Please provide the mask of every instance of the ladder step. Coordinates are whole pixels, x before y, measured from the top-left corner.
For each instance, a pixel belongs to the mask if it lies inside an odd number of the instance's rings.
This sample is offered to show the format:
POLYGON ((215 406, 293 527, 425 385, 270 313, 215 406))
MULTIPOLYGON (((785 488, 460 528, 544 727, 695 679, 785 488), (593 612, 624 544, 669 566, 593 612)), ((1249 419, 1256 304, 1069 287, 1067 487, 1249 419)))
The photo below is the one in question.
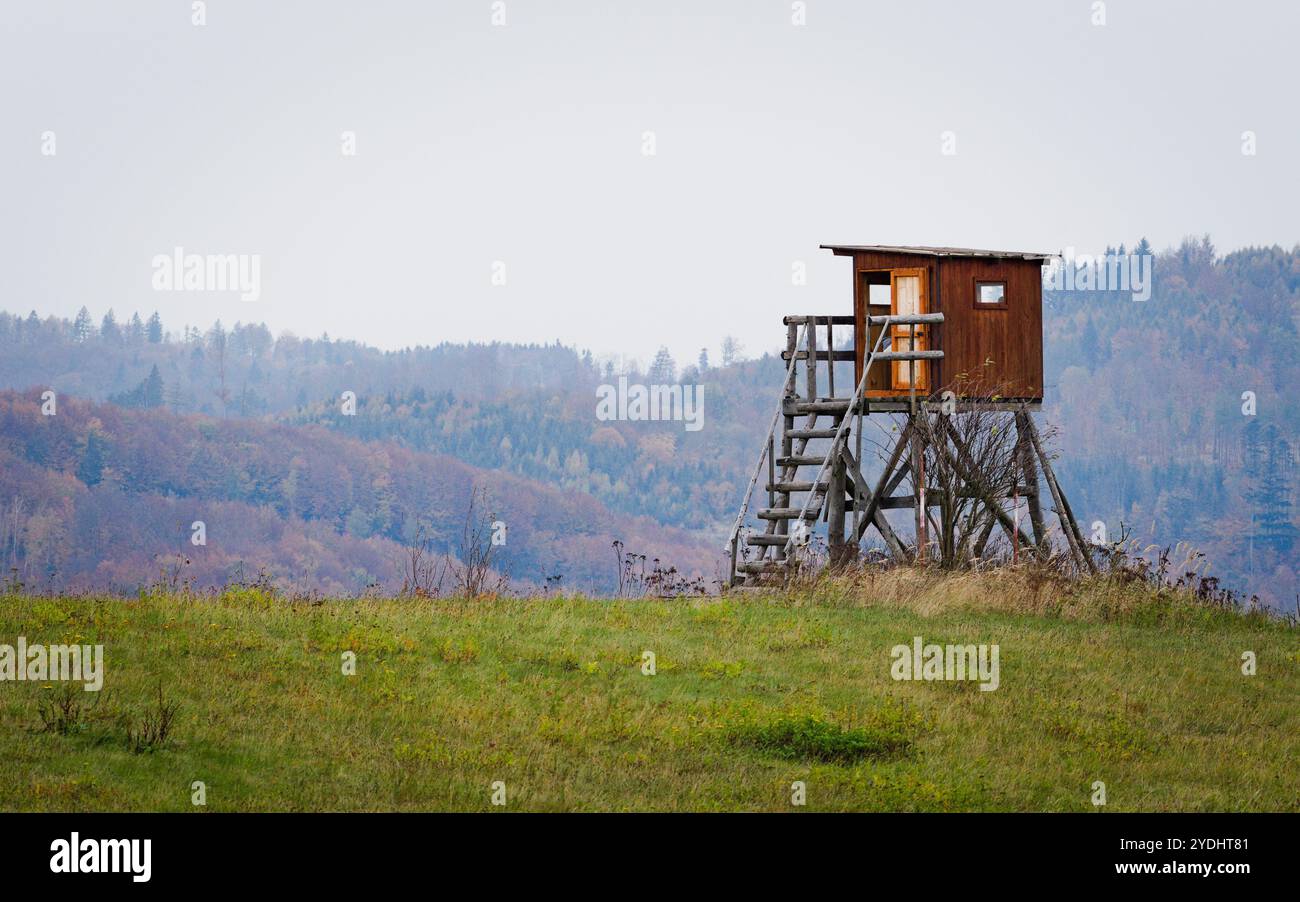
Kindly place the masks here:
MULTIPOLYGON (((792 520, 799 518, 799 508, 773 508, 759 511, 757 518, 765 520, 792 520)), ((804 520, 815 521, 820 515, 820 504, 816 504, 804 512, 804 520)))
POLYGON ((785 432, 785 436, 796 439, 834 438, 837 433, 837 429, 796 429, 785 432))
POLYGON ((824 455, 795 455, 797 456, 781 457, 777 458, 776 463, 777 467, 818 466, 824 463, 826 459, 824 455))
MULTIPOLYGON (((819 361, 824 361, 832 358, 836 361, 848 362, 856 359, 856 353, 852 350, 836 350, 832 351, 818 350, 815 357, 819 361)), ((799 360, 807 360, 809 355, 807 350, 795 351, 795 358, 799 360)), ((787 362, 790 358, 789 350, 783 350, 780 357, 787 362)))
MULTIPOLYGON (((794 519, 798 511, 798 508, 775 508, 762 510, 757 516, 761 519, 775 520, 794 519), (782 512, 789 512, 780 516, 774 515, 782 512), (765 514, 775 514, 770 516, 764 516, 765 514)), ((814 515, 820 515, 820 500, 814 508, 810 508, 805 519, 812 519, 814 515)), ((855 508, 854 499, 845 497, 845 510, 851 513, 855 508)))
MULTIPOLYGON (((813 490, 813 483, 809 481, 804 482, 792 481, 771 483, 766 486, 766 491, 786 494, 791 493, 808 492, 813 490)), ((817 483, 818 490, 824 491, 828 490, 831 483, 827 480, 822 480, 817 483)))
POLYGON ((756 573, 775 572, 785 569, 785 561, 769 560, 764 561, 746 562, 741 562, 737 563, 736 568, 738 572, 751 573, 756 573))
POLYGON ((815 401, 788 399, 783 403, 783 414, 790 415, 816 413, 820 414, 843 415, 849 409, 849 399, 823 399, 815 401))

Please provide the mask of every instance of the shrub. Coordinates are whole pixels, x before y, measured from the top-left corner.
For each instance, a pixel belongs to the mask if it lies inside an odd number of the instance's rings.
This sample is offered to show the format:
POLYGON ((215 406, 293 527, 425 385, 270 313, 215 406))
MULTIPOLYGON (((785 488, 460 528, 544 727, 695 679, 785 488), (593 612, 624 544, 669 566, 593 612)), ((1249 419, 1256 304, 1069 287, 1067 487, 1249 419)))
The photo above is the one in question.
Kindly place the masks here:
POLYGON ((783 714, 764 724, 746 723, 732 728, 728 736, 734 744, 754 748, 777 757, 792 760, 811 760, 832 763, 848 763, 870 758, 881 758, 905 754, 910 751, 923 725, 921 716, 898 706, 891 706, 876 713, 868 724, 855 728, 845 728, 813 714, 783 714))
POLYGON ((38 702, 38 714, 42 723, 42 731, 63 735, 84 730, 86 707, 83 703, 84 689, 80 684, 64 683, 51 692, 42 696, 38 702))
POLYGON ((138 720, 127 724, 127 740, 131 751, 138 754, 163 748, 169 740, 172 725, 179 706, 178 702, 165 702, 161 681, 159 681, 156 703, 145 711, 138 720))

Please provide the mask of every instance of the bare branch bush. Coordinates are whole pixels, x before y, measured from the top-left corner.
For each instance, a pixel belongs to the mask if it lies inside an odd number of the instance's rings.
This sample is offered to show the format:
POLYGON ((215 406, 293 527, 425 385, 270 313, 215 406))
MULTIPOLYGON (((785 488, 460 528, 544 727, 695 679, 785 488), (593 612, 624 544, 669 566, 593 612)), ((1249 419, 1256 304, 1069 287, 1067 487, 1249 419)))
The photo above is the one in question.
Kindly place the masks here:
POLYGON ((1226 609, 1257 608, 1259 604, 1258 596, 1245 597, 1243 593, 1221 586, 1219 578, 1208 574, 1209 562, 1205 554, 1187 542, 1180 542, 1173 546, 1143 545, 1132 537, 1128 527, 1121 522, 1119 537, 1111 542, 1091 546, 1091 552, 1101 565, 1101 575, 1109 583, 1120 587, 1136 584, 1151 586, 1159 593, 1188 593, 1195 601, 1213 607, 1226 609))
POLYGON ((490 598, 505 594, 509 589, 509 578, 493 569, 496 545, 493 541, 493 526, 497 516, 489 510, 489 498, 486 488, 474 487, 471 491, 469 503, 464 521, 458 560, 448 558, 447 563, 456 587, 457 594, 472 599, 490 598))
POLYGON ((64 735, 84 730, 87 713, 100 701, 98 694, 89 706, 83 704, 86 693, 81 685, 70 683, 64 683, 38 700, 37 711, 42 724, 41 732, 46 732, 64 735))
POLYGON ((417 528, 416 534, 403 549, 401 555, 401 564, 403 583, 400 595, 406 597, 438 597, 441 593, 449 570, 447 554, 439 555, 433 551, 432 540, 426 527, 422 525, 417 528))
POLYGON ((136 754, 157 750, 165 747, 170 738, 172 725, 179 708, 179 703, 166 701, 163 692, 162 681, 159 680, 156 702, 144 711, 139 720, 130 721, 127 726, 127 739, 129 748, 136 754))
MULTIPOLYGON (((925 517, 930 535, 926 556, 945 570, 972 566, 998 546, 989 542, 996 528, 1008 533, 1008 542, 1012 541, 1001 504, 1014 495, 1023 478, 1029 450, 1017 431, 1014 412, 998 411, 974 402, 953 413, 945 413, 941 406, 928 402, 913 420, 917 441, 921 443, 926 501, 925 517)), ((999 399, 1001 395, 997 388, 985 389, 966 379, 952 389, 960 397, 999 399)), ((907 480, 916 494, 917 474, 909 469, 907 480)))
POLYGON ((617 539, 612 543, 618 566, 618 598, 673 597, 684 595, 704 595, 709 593, 702 577, 688 578, 672 565, 666 565, 657 558, 648 559, 647 555, 634 552, 624 552, 624 543, 617 539))
POLYGON ((496 597, 509 592, 509 577, 498 572, 499 558, 493 536, 496 515, 490 511, 488 494, 485 488, 474 486, 471 490, 468 505, 462 526, 458 555, 436 550, 438 543, 430 529, 425 524, 418 527, 415 535, 402 548, 398 564, 402 579, 401 597, 434 598, 450 594, 475 600, 496 597))

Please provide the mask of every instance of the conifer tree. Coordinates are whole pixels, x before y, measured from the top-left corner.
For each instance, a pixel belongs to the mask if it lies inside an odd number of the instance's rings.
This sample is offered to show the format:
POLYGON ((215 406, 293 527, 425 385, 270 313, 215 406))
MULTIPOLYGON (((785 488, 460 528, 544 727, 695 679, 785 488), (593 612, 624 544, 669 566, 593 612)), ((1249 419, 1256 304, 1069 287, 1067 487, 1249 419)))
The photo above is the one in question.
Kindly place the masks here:
POLYGON ((83 343, 92 335, 93 327, 91 317, 86 307, 82 305, 75 319, 73 326, 73 340, 79 343, 83 343))

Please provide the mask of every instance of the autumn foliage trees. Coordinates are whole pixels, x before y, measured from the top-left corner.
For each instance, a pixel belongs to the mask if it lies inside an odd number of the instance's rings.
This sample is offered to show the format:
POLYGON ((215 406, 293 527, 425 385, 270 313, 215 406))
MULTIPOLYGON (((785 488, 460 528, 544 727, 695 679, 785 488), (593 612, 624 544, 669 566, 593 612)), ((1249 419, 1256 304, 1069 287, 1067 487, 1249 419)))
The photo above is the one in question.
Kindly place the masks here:
POLYGON ((2 391, 0 399, 0 560, 8 575, 32 588, 93 588, 131 592, 180 559, 197 586, 219 585, 264 571, 285 590, 354 595, 369 588, 393 593, 401 587, 403 547, 421 535, 436 549, 458 552, 467 505, 475 488, 491 501, 495 516, 508 525, 508 541, 492 562, 523 588, 542 584, 547 575, 563 573, 565 587, 603 590, 618 579, 606 559, 609 542, 619 537, 701 573, 711 573, 710 552, 689 534, 609 511, 588 495, 541 486, 520 477, 477 469, 457 460, 382 442, 363 442, 319 426, 292 427, 252 421, 176 415, 157 409, 131 409, 60 397, 56 416, 42 416, 40 392, 2 391), (203 523, 204 544, 194 544, 196 522, 203 523))

